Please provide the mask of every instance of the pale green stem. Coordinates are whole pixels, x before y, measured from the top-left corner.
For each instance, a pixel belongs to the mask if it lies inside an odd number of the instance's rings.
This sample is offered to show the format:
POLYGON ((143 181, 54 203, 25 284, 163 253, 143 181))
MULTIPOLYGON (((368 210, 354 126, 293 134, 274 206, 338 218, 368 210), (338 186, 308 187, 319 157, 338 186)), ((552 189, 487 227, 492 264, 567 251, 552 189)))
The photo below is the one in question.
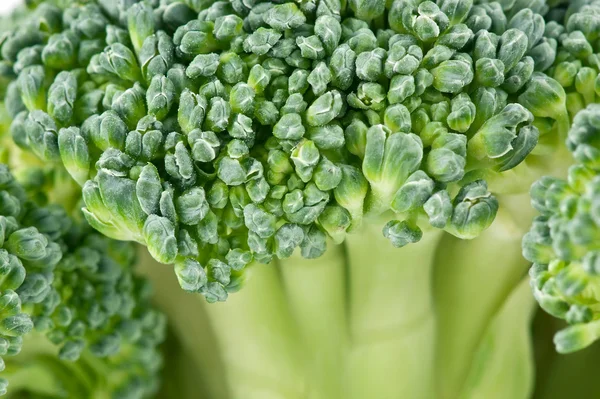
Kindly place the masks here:
POLYGON ((299 346, 304 349, 303 354, 307 379, 310 383, 305 398, 310 399, 322 399, 341 398, 344 384, 343 377, 343 366, 348 346, 346 304, 346 258, 343 246, 330 243, 329 249, 322 257, 314 260, 306 260, 296 253, 291 258, 281 262, 281 272, 290 311, 296 323, 296 328, 302 340, 299 346))
POLYGON ((459 394, 453 397, 461 399, 527 399, 531 397, 534 384, 534 368, 531 333, 531 320, 536 309, 529 285, 529 279, 526 275, 511 293, 487 326, 483 335, 476 349, 470 369, 464 384, 459 394))
POLYGON ((295 399, 304 398, 310 383, 304 377, 302 355, 307 349, 302 347, 300 337, 288 307, 285 293, 277 265, 251 265, 251 276, 246 286, 239 292, 230 296, 226 302, 206 306, 210 321, 215 328, 218 346, 223 358, 226 376, 232 399, 259 399, 268 398, 295 399))
MULTIPOLYGON (((524 226, 519 226, 515 221, 515 216, 508 205, 508 201, 501 200, 501 206, 496 219, 490 228, 473 240, 461 240, 448 235, 443 238, 437 252, 434 277, 435 304, 438 321, 437 352, 436 361, 438 393, 441 398, 456 398, 464 382, 472 362, 475 351, 491 319, 514 288, 526 273, 529 265, 521 256, 521 239, 532 216, 518 215, 524 226)), ((521 198, 519 202, 522 206, 521 211, 530 209, 526 198, 521 198)))
POLYGON ((370 222, 355 234, 349 235, 346 244, 348 255, 350 281, 349 296, 351 348, 346 366, 346 391, 343 398, 352 399, 374 398, 381 399, 409 398, 414 399, 430 399, 434 397, 434 371, 435 316, 433 310, 431 286, 431 268, 436 247, 441 233, 434 231, 426 232, 421 242, 399 249, 393 247, 389 241, 382 236, 380 224, 370 222))

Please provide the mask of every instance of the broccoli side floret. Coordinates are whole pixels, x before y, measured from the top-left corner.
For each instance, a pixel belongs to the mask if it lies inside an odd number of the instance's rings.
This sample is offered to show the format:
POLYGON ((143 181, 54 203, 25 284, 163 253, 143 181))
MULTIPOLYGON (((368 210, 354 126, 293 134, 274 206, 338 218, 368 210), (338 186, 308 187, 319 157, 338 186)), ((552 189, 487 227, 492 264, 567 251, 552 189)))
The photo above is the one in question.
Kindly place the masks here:
POLYGON ((530 271, 534 293, 542 308, 552 315, 566 320, 571 326, 557 333, 554 341, 559 352, 572 352, 589 345, 600 337, 600 330, 598 326, 598 279, 600 228, 599 209, 600 182, 599 171, 600 104, 592 104, 576 115, 567 143, 577 162, 569 168, 567 180, 548 176, 535 183, 531 190, 532 204, 541 214, 534 222, 530 232, 523 238, 523 255, 534 264, 530 271))
POLYGON ((103 392, 110 398, 143 398, 153 394, 158 386, 161 357, 157 347, 164 339, 165 317, 150 305, 151 290, 148 281, 134 275, 135 249, 131 244, 108 239, 96 233, 83 221, 69 216, 63 208, 55 204, 38 205, 33 199, 42 199, 43 195, 36 195, 35 188, 44 186, 42 173, 29 172, 28 191, 14 179, 6 165, 0 164, 0 293, 2 300, 0 339, 3 371, 0 392, 5 393, 10 379, 10 394, 25 391, 73 397, 88 397, 93 392, 103 392), (38 375, 40 382, 31 381, 38 375))

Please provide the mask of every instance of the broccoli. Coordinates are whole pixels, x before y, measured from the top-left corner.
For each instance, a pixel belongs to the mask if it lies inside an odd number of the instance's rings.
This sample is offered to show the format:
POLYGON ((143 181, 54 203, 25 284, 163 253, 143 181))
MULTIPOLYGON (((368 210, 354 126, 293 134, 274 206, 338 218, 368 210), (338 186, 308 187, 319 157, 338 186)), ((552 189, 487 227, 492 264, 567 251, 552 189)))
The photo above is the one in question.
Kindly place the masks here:
MULTIPOLYGON (((573 325, 555 335, 559 352, 577 351, 600 337, 596 319, 597 208, 594 203, 597 190, 600 68, 597 52, 600 8, 598 1, 452 0, 337 0, 263 1, 144 0, 30 1, 28 10, 0 39, 0 78, 6 124, 2 158, 19 173, 41 163, 54 174, 70 176, 64 192, 51 190, 68 209, 82 208, 81 233, 55 233, 69 255, 88 248, 111 255, 110 246, 133 248, 113 240, 138 243, 150 256, 141 255, 144 272, 157 281, 157 301, 167 312, 213 397, 417 398, 490 397, 527 397, 532 389, 533 363, 529 328, 536 298, 543 309, 573 325), (187 296, 165 289, 170 278, 156 262, 171 266, 178 284, 187 296), (220 367, 206 352, 220 348, 220 367), (530 261, 532 296, 524 275, 530 261), (501 390, 494 384, 498 374, 506 374, 501 390), (512 367, 520 367, 519 377, 511 375, 512 367)), ((11 216, 27 199, 8 192, 0 210, 11 216)), ((133 303, 150 312, 147 295, 131 284, 133 303)), ((44 229, 49 221, 25 219, 16 223, 44 229)), ((96 344, 78 340, 78 349, 95 353, 96 344)), ((45 286, 60 292, 63 277, 56 277, 45 286)), ((53 272, 74 273, 62 259, 53 272)), ((70 353, 72 344, 63 338, 60 353, 70 353)), ((8 286, 27 302, 26 289, 8 286)), ((134 316, 115 314, 123 323, 136 320, 134 316)), ((132 258, 119 260, 131 274, 132 258)), ((93 272, 84 272, 87 278, 102 274, 95 264, 93 272)), ((152 349, 163 339, 155 330, 152 349)), ((6 239, 9 252, 21 250, 6 239)), ((152 377, 157 368, 144 363, 152 377)))
POLYGON ((161 366, 161 355, 156 346, 164 339, 165 317, 150 306, 151 290, 148 281, 133 274, 136 250, 130 243, 114 241, 92 231, 85 221, 72 217, 60 205, 48 203, 43 206, 33 200, 42 201, 45 193, 36 192, 49 177, 40 170, 29 170, 25 185, 18 184, 6 165, 0 164, 0 233, 1 311, 2 375, 0 392, 6 393, 9 380, 11 394, 22 390, 29 393, 67 397, 85 397, 104 393, 110 397, 144 398, 156 391, 158 384, 156 376, 161 366), (37 384, 31 384, 30 379, 34 376, 41 378, 37 384), (72 378, 56 378, 62 374, 72 374, 72 378))

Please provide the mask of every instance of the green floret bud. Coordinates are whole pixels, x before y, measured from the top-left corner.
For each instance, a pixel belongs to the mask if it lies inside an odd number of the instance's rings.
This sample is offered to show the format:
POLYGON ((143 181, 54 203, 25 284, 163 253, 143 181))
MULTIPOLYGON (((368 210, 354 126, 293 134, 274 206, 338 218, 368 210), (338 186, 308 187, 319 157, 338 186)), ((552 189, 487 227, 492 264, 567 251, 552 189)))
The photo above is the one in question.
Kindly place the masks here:
POLYGON ((397 42, 392 45, 390 43, 390 48, 384 66, 384 72, 387 77, 391 78, 396 74, 408 75, 413 73, 419 66, 423 58, 423 52, 422 48, 416 45, 405 46, 402 42, 397 42))
POLYGON ((387 223, 383 229, 383 235, 388 238, 394 247, 400 248, 412 243, 415 243, 421 240, 423 233, 418 227, 407 222, 394 220, 387 223))
POLYGON ((351 0, 349 3, 350 7, 353 11, 356 17, 362 20, 369 21, 373 19, 377 18, 383 15, 385 8, 385 0, 351 0))
POLYGON ((438 91, 445 93, 457 93, 472 82, 474 77, 473 66, 464 60, 449 60, 443 62, 431 71, 434 78, 433 85, 438 91))
POLYGON ((317 127, 312 127, 308 129, 308 136, 320 150, 326 150, 342 148, 345 141, 343 129, 339 125, 333 124, 317 127))
POLYGON ((171 221, 167 218, 155 215, 149 215, 146 220, 143 227, 143 236, 149 251, 153 257, 153 258, 166 264, 172 264, 175 260, 178 253, 178 249, 175 234, 174 227, 171 221))
POLYGON ((148 5, 141 3, 136 3, 127 10, 127 24, 131 41, 136 52, 139 53, 146 38, 155 33, 155 27, 154 23, 155 21, 152 8, 148 5))
POLYGON ((243 20, 236 15, 223 15, 216 18, 213 32, 214 36, 217 40, 226 42, 234 39, 242 34, 243 28, 243 20))
POLYGON ((503 84, 505 79, 505 65, 500 59, 481 58, 476 61, 475 76, 475 80, 482 86, 493 87, 497 87, 503 84))
POLYGON ((192 59, 197 55, 210 53, 218 48, 217 42, 213 35, 214 23, 210 21, 191 20, 186 24, 178 27, 173 36, 173 42, 175 46, 175 50, 176 54, 185 59, 192 59))
MULTIPOLYGON (((327 87, 331 80, 331 72, 327 66, 324 62, 320 62, 308 75, 306 78, 306 82, 311 86, 313 92, 316 96, 320 96, 326 91, 327 87)), ((297 87, 300 82, 293 81, 294 85, 297 87)), ((301 92, 297 88, 290 92, 301 92)), ((290 80, 292 79, 290 76, 290 80)))
POLYGON ((106 150, 110 148, 122 149, 124 146, 128 130, 127 126, 123 120, 113 111, 107 111, 100 115, 94 115, 86 120, 82 125, 81 130, 82 134, 93 142, 95 146, 102 150, 106 150))
POLYGON ((453 208, 450 196, 446 190, 441 190, 430 196, 423 205, 424 210, 428 216, 430 225, 436 228, 445 228, 451 217, 453 212, 453 208))
POLYGON ((25 67, 20 73, 17 82, 22 101, 29 111, 42 110, 46 109, 46 73, 43 66, 39 65, 25 67))
POLYGON ((298 28, 306 22, 306 18, 304 15, 296 5, 292 3, 286 3, 273 6, 263 14, 263 19, 266 24, 279 31, 283 31, 298 28))
POLYGON ((208 281, 206 274, 206 272, 199 262, 189 258, 186 258, 180 262, 176 262, 174 267, 177 278, 180 285, 185 291, 192 292, 199 292, 200 289, 205 286, 208 281))
POLYGON ((58 74, 48 91, 48 114, 57 122, 62 125, 66 125, 73 119, 74 107, 77 96, 78 85, 76 76, 73 72, 63 71, 58 74))
POLYGON ((314 29, 315 33, 320 39, 328 54, 332 54, 337 49, 342 35, 342 28, 340 23, 337 19, 330 15, 321 15, 316 19, 314 29))
POLYGON ((438 181, 443 183, 447 183, 459 181, 465 175, 467 141, 466 136, 452 133, 447 133, 436 138, 431 145, 431 151, 427 156, 425 168, 428 173, 438 181))
POLYGON ((40 159, 48 161, 54 161, 59 159, 59 153, 57 135, 57 127, 53 119, 43 111, 35 110, 25 116, 24 120, 16 119, 11 127, 11 132, 16 143, 19 144, 35 153, 40 159))
POLYGON ((271 75, 269 71, 263 68, 260 64, 255 64, 250 70, 248 78, 248 85, 254 89, 257 94, 262 93, 268 85, 271 79, 271 75))
POLYGON ((58 145, 62 162, 69 173, 78 184, 83 186, 89 177, 90 169, 91 157, 89 153, 88 144, 86 140, 81 134, 80 129, 75 127, 60 129, 58 136, 58 145))
POLYGON ((186 76, 191 79, 196 79, 200 77, 206 77, 213 76, 216 72, 219 66, 220 61, 219 59, 219 55, 215 53, 208 54, 198 54, 186 69, 186 76))
POLYGON ((357 77, 364 81, 377 82, 383 73, 383 62, 386 55, 385 49, 377 48, 371 51, 367 51, 360 53, 357 57, 355 64, 355 72, 357 77))
POLYGON ((173 65, 174 61, 174 54, 175 48, 171 37, 161 30, 152 35, 146 37, 140 50, 138 56, 140 62, 141 72, 146 82, 151 81, 152 77, 156 75, 166 75, 173 65))
POLYGON ((415 81, 413 75, 396 75, 391 79, 389 90, 387 94, 387 99, 390 104, 395 104, 404 102, 407 98, 415 94, 415 81))
POLYGON ((274 30, 260 27, 262 28, 259 28, 244 40, 244 51, 253 53, 260 56, 265 54, 278 42, 281 37, 281 34, 274 30))
MULTIPOLYGON (((160 86, 161 81, 155 81, 155 85, 149 93, 144 91, 140 84, 136 83, 133 87, 122 92, 117 92, 112 98, 112 102, 111 107, 125 123, 129 129, 134 129, 137 124, 137 122, 147 114, 146 105, 144 98, 152 100, 153 95, 160 89, 156 83, 160 86)), ((151 105, 149 101, 147 105, 151 105)))
POLYGON ((47 67, 58 70, 71 68, 77 62, 77 48, 79 44, 79 41, 75 33, 71 31, 67 31, 63 33, 52 35, 49 39, 41 54, 42 60, 47 67))
POLYGON ((254 107, 254 103, 255 93, 254 89, 246 83, 238 83, 231 89, 229 101, 232 111, 236 113, 249 114, 253 111, 254 107))
POLYGON ((324 58, 326 54, 325 49, 321 41, 317 35, 311 35, 313 36, 304 37, 300 36, 296 38, 296 43, 300 51, 303 58, 307 58, 313 60, 318 60, 324 58))
POLYGON ((183 132, 187 134, 194 130, 202 127, 208 106, 206 98, 200 95, 193 93, 187 89, 184 89, 179 99, 178 122, 183 132))
POLYGON ((352 84, 355 72, 356 52, 347 44, 342 44, 333 51, 329 64, 332 74, 332 85, 341 90, 347 90, 352 84))
POLYGON ((299 140, 304 136, 305 132, 305 128, 302 122, 301 115, 294 113, 290 113, 282 116, 277 123, 273 126, 273 135, 279 139, 284 140, 299 140))
POLYGON ((519 29, 526 34, 528 45, 528 51, 543 37, 545 29, 545 24, 543 16, 536 13, 531 9, 523 8, 512 17, 508 23, 507 28, 512 29, 519 29))
POLYGON ((340 114, 343 105, 343 101, 339 92, 335 90, 325 93, 316 99, 314 101, 309 107, 306 112, 306 122, 311 126, 322 126, 327 124, 340 114))
POLYGON ((487 185, 484 181, 478 180, 462 187, 453 201, 453 212, 446 230, 457 237, 464 239, 472 239, 478 236, 481 232, 489 227, 495 218, 499 205, 497 199, 487 190, 487 185))
POLYGON ((97 76, 100 78, 122 80, 132 82, 136 82, 140 80, 140 70, 133 52, 127 47, 120 43, 115 43, 110 45, 101 53, 93 56, 88 66, 87 71, 92 77, 97 76))
MULTIPOLYGON (((536 128, 530 125, 533 121, 533 116, 529 110, 518 104, 514 103, 508 105, 499 113, 488 120, 469 141, 468 147, 469 155, 478 160, 499 160, 501 164, 507 162, 506 165, 513 165, 522 161, 533 148, 537 142, 539 134, 536 128), (511 158, 510 162, 505 160, 511 158)), ((506 170, 502 165, 500 170, 506 170)))
POLYGON ((394 195, 406 180, 419 166, 423 157, 423 146, 419 137, 413 134, 397 133, 390 133, 388 129, 382 125, 371 126, 367 132, 365 154, 362 165, 363 174, 370 184, 371 190, 368 206, 372 212, 377 213, 388 207, 394 195))
POLYGON ((475 119, 476 113, 476 106, 471 101, 468 95, 462 93, 452 99, 451 104, 451 111, 448 116, 447 119, 448 126, 452 129, 459 132, 464 133, 468 131, 475 119))
POLYGON ((396 193, 390 207, 395 212, 400 213, 409 212, 418 209, 424 205, 433 193, 435 186, 435 182, 424 172, 420 170, 411 175, 396 193))
POLYGON ((536 72, 527 86, 525 91, 519 96, 519 103, 529 110, 535 117, 551 118, 557 120, 562 134, 567 134, 568 118, 566 107, 566 95, 562 86, 555 80, 545 75, 536 72))

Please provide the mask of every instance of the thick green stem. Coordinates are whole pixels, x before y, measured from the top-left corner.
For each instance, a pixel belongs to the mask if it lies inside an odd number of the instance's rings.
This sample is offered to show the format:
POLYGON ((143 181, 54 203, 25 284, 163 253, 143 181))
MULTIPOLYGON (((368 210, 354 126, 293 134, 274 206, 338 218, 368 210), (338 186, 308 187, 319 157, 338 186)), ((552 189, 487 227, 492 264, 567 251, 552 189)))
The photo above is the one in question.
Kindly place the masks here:
POLYGON ((464 383, 472 363, 476 348, 492 318, 527 271, 528 264, 521 256, 521 238, 525 231, 516 224, 510 211, 501 206, 498 216, 492 226, 476 239, 468 241, 446 236, 442 240, 437 254, 434 277, 436 311, 438 319, 437 358, 436 365, 437 371, 438 393, 441 398, 456 398, 464 383))
POLYGON ((305 349, 303 353, 307 381, 310 381, 309 390, 305 397, 312 399, 322 399, 341 398, 345 384, 343 370, 348 347, 346 301, 347 288, 346 259, 343 246, 332 244, 327 252, 319 259, 307 260, 296 254, 291 258, 281 262, 281 271, 290 310, 296 324, 296 328, 302 340, 301 347, 305 349))
POLYGON ((491 320, 486 329, 477 347, 469 372, 460 392, 456 397, 462 399, 477 399, 481 398, 492 399, 525 399, 530 398, 533 390, 534 372, 532 341, 530 332, 531 320, 536 307, 530 291, 529 279, 526 275, 510 294, 491 320))
POLYGON ((252 266, 250 281, 240 292, 233 295, 225 302, 206 306, 210 321, 215 328, 218 346, 223 358, 226 376, 232 399, 287 398, 291 399, 304 398, 308 388, 307 381, 303 378, 302 355, 306 348, 302 348, 300 337, 289 309, 277 265, 257 265, 252 266))
POLYGON ((425 233, 421 242, 399 249, 395 248, 381 235, 381 224, 366 224, 361 231, 349 236, 346 242, 348 255, 350 282, 349 298, 351 347, 346 367, 347 389, 344 398, 361 399, 366 398, 389 399, 395 398, 428 399, 433 398, 434 386, 434 371, 435 316, 433 310, 431 287, 431 268, 437 244, 441 233, 433 231, 425 233))

